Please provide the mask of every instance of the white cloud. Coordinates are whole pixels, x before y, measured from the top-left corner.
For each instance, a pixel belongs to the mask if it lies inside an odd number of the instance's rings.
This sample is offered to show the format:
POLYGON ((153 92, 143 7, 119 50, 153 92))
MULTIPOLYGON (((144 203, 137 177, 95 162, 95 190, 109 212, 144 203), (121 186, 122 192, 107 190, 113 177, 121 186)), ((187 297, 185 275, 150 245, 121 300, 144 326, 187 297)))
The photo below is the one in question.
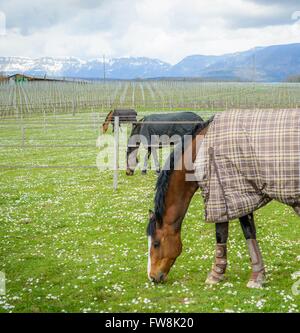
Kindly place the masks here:
POLYGON ((299 23, 291 19, 293 12, 298 9, 294 1, 272 3, 267 0, 200 0, 105 0, 101 1, 91 0, 87 1, 75 0, 29 0, 25 2, 20 0, 0 0, 0 9, 7 15, 7 36, 0 36, 0 55, 5 56, 11 55, 36 57, 43 56, 74 56, 86 58, 99 57, 104 53, 112 57, 135 56, 146 56, 160 59, 174 63, 191 54, 219 54, 244 50, 257 46, 300 42, 300 30, 299 23))

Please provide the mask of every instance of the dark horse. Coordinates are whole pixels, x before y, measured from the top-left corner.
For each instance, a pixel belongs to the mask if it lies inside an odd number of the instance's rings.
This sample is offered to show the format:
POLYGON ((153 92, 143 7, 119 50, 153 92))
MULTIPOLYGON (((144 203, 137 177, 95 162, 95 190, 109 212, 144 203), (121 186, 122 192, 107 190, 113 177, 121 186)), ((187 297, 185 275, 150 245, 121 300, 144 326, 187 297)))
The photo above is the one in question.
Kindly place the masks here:
MULTIPOLYGON (((155 212, 150 211, 149 222, 147 230, 149 248, 148 267, 148 276, 151 281, 158 282, 163 282, 166 278, 177 257, 181 254, 182 248, 181 235, 181 225, 193 196, 199 187, 199 181, 194 176, 194 162, 201 152, 201 145, 209 135, 211 129, 216 121, 212 119, 197 126, 191 136, 190 143, 180 149, 180 159, 174 157, 175 149, 170 157, 169 170, 162 170, 157 182, 155 200, 155 212), (189 174, 191 179, 187 181, 189 174)), ((291 149, 299 149, 300 143, 293 143, 292 136, 299 133, 299 129, 289 132, 288 128, 292 127, 296 119, 289 119, 289 114, 277 113, 270 114, 268 119, 263 119, 259 128, 257 124, 254 133, 262 133, 265 142, 258 142, 259 153, 266 148, 271 151, 270 158, 267 162, 271 167, 272 173, 267 173, 269 168, 261 167, 267 156, 265 152, 261 155, 263 160, 259 160, 260 176, 266 178, 280 172, 283 176, 286 172, 285 165, 291 166, 291 170, 296 172, 297 179, 296 184, 299 188, 299 162, 296 169, 295 162, 298 157, 291 154, 291 149), (279 124, 281 144, 274 142, 274 137, 270 136, 269 131, 265 131, 268 121, 276 117, 280 120, 279 124), (282 154, 280 159, 276 160, 274 152, 280 150, 284 144, 288 144, 287 160, 282 154)), ((247 285, 250 288, 261 288, 265 281, 265 270, 263 261, 256 237, 253 209, 244 215, 238 216, 248 247, 253 272, 247 285)), ((216 244, 215 261, 206 281, 207 284, 216 284, 224 279, 227 263, 227 245, 229 221, 225 219, 221 222, 216 222, 216 244)), ((275 183, 266 183, 258 191, 259 195, 264 192, 266 200, 256 204, 255 210, 273 199, 289 204, 285 201, 282 196, 278 199, 267 190, 275 183)), ((299 215, 299 192, 290 204, 299 215)), ((249 185, 256 189, 252 176, 247 179, 249 185)), ((242 197, 248 193, 243 193, 241 188, 236 187, 237 194, 242 197)), ((239 145, 231 146, 230 150, 236 148, 239 154, 243 153, 239 145)), ((282 187, 282 177, 277 177, 280 182, 280 191, 284 191, 286 187, 282 187)), ((227 134, 221 137, 224 142, 231 129, 225 128, 227 134)), ((229 186, 234 185, 235 178, 228 182, 229 186)), ((288 178, 291 183, 291 173, 288 172, 288 178)), ((214 159, 212 167, 214 169, 216 165, 214 159)), ((256 195, 255 191, 251 191, 251 195, 256 195)), ((205 200, 210 200, 208 193, 205 200)), ((242 126, 248 126, 248 121, 242 126)), ((252 175, 254 169, 250 168, 252 175)), ((220 173, 216 172, 219 178, 220 173)), ((249 160, 249 155, 245 157, 249 160)), ((249 197, 246 202, 250 202, 249 197)), ((295 117, 299 116, 294 113, 295 117)), ((224 174, 221 175, 224 179, 224 174)))
POLYGON ((147 150, 147 153, 145 157, 142 172, 142 174, 146 174, 147 170, 148 161, 152 153, 157 173, 160 173, 160 168, 156 150, 165 146, 171 146, 179 142, 185 134, 191 132, 198 122, 203 122, 203 118, 192 112, 173 112, 175 113, 155 114, 147 116, 142 119, 134 125, 128 141, 127 154, 127 169, 126 174, 129 176, 133 175, 138 162, 137 156, 138 150, 142 143, 147 150))

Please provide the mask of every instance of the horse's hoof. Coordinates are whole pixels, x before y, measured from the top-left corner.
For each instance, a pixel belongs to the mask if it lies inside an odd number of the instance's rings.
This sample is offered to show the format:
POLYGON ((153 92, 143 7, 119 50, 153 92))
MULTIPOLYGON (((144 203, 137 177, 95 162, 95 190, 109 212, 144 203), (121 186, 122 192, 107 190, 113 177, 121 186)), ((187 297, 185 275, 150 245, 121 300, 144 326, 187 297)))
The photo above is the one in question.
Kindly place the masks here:
POLYGON ((247 287, 250 288, 255 289, 259 289, 263 288, 263 284, 260 282, 251 280, 247 283, 247 287))
POLYGON ((160 175, 161 171, 160 170, 156 170, 156 174, 159 175, 160 175))
POLYGON ((147 171, 145 170, 144 170, 140 173, 143 175, 147 175, 147 171))
POLYGON ((248 281, 247 286, 248 288, 259 289, 263 288, 264 285, 266 281, 265 274, 265 272, 261 272, 257 273, 253 273, 250 280, 248 281))
POLYGON ((205 282, 205 284, 210 285, 215 285, 223 281, 224 281, 225 277, 225 275, 223 275, 215 276, 210 273, 209 273, 207 278, 205 282))

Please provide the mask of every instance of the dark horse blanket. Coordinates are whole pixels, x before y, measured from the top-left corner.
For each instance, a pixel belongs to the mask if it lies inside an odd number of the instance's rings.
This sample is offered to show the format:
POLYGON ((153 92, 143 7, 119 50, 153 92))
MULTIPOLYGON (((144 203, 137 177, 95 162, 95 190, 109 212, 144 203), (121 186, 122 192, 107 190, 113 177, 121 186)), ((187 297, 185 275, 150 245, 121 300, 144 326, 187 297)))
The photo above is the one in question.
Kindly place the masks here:
POLYGON ((194 128, 197 124, 195 124, 204 121, 200 116, 192 112, 175 112, 173 113, 157 114, 153 114, 144 117, 142 121, 139 123, 141 127, 140 128, 139 134, 145 138, 145 142, 142 142, 146 145, 154 144, 158 144, 158 140, 156 142, 155 137, 160 141, 159 143, 165 145, 169 145, 168 138, 174 136, 178 136, 178 141, 182 140, 180 138, 187 134, 191 133, 194 128))
POLYGON ((274 199, 293 207, 300 216, 300 110, 271 110, 251 111, 245 110, 225 112, 215 116, 202 143, 195 162, 195 173, 205 201, 205 217, 207 222, 223 222, 244 216, 261 207, 274 199))

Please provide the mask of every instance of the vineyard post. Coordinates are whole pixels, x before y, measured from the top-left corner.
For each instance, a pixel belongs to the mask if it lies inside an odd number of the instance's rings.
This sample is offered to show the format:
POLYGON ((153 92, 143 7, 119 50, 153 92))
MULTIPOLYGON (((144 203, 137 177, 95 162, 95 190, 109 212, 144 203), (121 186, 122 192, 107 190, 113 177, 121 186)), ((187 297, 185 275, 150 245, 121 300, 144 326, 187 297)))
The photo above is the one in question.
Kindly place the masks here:
POLYGON ((119 160, 119 117, 117 116, 115 117, 114 118, 114 168, 113 187, 115 191, 116 191, 118 187, 118 178, 119 160))
POLYGON ((25 128, 22 124, 21 130, 22 134, 22 148, 26 147, 25 146, 25 128))
POLYGON ((93 117, 93 122, 94 128, 96 131, 97 127, 97 113, 95 112, 92 113, 93 117))
POLYGON ((46 116, 45 107, 43 107, 43 111, 44 121, 44 133, 46 130, 46 116))
POLYGON ((72 104, 72 115, 74 118, 75 114, 75 102, 73 97, 72 104))

